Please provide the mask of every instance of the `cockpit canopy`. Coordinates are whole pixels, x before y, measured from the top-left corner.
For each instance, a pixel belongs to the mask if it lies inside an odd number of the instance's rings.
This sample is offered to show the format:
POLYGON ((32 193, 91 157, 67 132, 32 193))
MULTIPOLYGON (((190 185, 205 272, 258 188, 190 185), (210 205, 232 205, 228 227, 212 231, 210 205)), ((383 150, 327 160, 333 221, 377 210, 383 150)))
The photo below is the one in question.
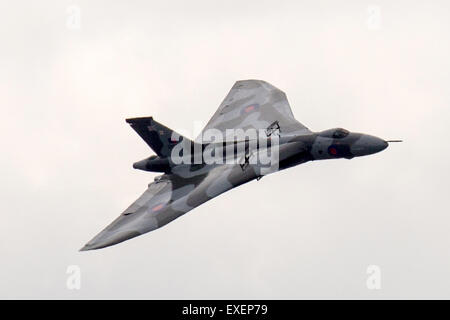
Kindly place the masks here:
POLYGON ((345 129, 341 128, 333 128, 335 129, 331 129, 325 130, 319 133, 319 136, 324 137, 336 139, 340 139, 346 137, 349 133, 349 131, 345 129))

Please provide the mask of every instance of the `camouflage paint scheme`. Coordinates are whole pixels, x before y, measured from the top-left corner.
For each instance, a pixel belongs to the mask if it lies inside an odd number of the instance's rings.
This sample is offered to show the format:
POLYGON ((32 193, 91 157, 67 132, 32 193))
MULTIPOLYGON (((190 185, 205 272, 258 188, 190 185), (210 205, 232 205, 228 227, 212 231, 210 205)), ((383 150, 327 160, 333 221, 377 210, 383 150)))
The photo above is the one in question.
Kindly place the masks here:
MULTIPOLYGON (((210 145, 219 148, 224 144, 216 141, 205 142, 199 137, 193 142, 179 135, 179 140, 173 140, 174 132, 151 118, 146 117, 126 120, 151 148, 155 151, 156 155, 135 163, 134 168, 147 171, 164 172, 161 176, 156 177, 154 182, 149 184, 147 190, 114 221, 84 246, 81 251, 97 249, 113 245, 161 227, 209 200, 233 188, 263 176, 260 165, 248 164, 248 156, 260 152, 258 146, 253 150, 244 149, 245 154, 237 154, 236 157, 241 159, 238 163, 212 164, 201 163, 191 164, 174 164, 171 155, 173 148, 183 141, 202 151, 210 145)), ((226 129, 256 129, 265 130, 269 136, 275 127, 278 140, 279 158, 276 167, 279 171, 309 161, 316 160, 345 158, 350 159, 354 157, 372 154, 385 149, 389 145, 385 140, 369 135, 349 132, 341 128, 331 129, 320 132, 313 132, 295 119, 288 102, 285 93, 265 81, 257 80, 245 80, 236 82, 203 131, 216 129, 223 133, 227 141, 226 129)))

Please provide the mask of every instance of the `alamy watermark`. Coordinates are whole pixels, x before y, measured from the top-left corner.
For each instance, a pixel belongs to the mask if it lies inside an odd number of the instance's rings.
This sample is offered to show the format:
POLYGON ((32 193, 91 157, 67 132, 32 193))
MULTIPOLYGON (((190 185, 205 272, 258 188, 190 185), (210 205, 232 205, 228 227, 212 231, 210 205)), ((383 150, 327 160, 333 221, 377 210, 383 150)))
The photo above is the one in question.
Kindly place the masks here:
POLYGON ((381 7, 377 5, 369 5, 367 8, 367 12, 368 16, 366 22, 367 28, 370 30, 377 30, 381 29, 382 21, 381 11, 381 7))
POLYGON ((366 270, 367 274, 369 275, 366 281, 366 283, 367 289, 372 290, 380 290, 381 288, 381 268, 377 265, 369 265, 366 270))
POLYGON ((81 268, 77 265, 69 265, 66 270, 66 274, 68 274, 67 280, 66 281, 66 285, 67 289, 72 290, 80 290, 81 288, 81 268))
POLYGON ((81 8, 77 5, 71 5, 66 8, 66 27, 70 30, 80 30, 81 28, 81 8))
POLYGON ((207 129, 202 134, 195 142, 184 138, 176 132, 171 132, 169 136, 166 130, 158 127, 153 127, 149 126, 148 130, 152 132, 153 136, 158 135, 160 141, 157 145, 162 149, 167 148, 166 150, 170 152, 170 161, 175 165, 190 165, 239 164, 244 171, 249 166, 253 166, 258 168, 262 175, 270 173, 279 169, 280 139, 279 134, 270 128, 262 130, 252 128, 246 129, 227 129, 223 131, 216 129, 207 129))

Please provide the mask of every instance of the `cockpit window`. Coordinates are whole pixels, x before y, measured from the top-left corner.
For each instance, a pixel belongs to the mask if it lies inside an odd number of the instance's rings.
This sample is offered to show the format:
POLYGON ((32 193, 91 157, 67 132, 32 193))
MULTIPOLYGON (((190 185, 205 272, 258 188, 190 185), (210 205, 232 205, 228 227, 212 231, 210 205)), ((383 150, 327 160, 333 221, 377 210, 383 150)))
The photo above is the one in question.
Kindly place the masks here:
POLYGON ((336 128, 334 129, 329 129, 321 132, 319 135, 323 137, 331 138, 336 139, 340 139, 346 137, 349 133, 350 132, 342 128, 336 128))
POLYGON ((341 128, 339 128, 335 130, 332 136, 333 138, 340 139, 346 137, 349 133, 350 132, 346 130, 341 128))

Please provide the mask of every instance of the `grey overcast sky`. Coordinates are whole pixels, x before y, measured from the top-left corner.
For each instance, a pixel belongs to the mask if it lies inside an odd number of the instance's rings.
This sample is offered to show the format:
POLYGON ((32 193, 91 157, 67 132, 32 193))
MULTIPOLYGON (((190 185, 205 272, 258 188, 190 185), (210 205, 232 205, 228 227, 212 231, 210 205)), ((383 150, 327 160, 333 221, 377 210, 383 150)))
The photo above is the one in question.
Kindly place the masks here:
POLYGON ((0 226, 0 298, 107 298, 185 299, 190 298, 287 298, 450 298, 449 138, 450 134, 450 3, 446 1, 122 1, 1 1, 0 6, 0 139, 2 154, 0 158, 2 219, 0 226), (132 163, 153 153, 123 119, 128 117, 149 116, 194 138, 193 127, 209 119, 237 79, 264 79, 287 93, 295 117, 316 132, 337 126, 390 139, 404 139, 405 143, 393 145, 381 153, 363 158, 308 163, 239 187, 199 207, 161 229, 101 251, 77 252, 84 244, 107 225, 144 191, 156 175, 132 169, 132 163), (81 271, 81 290, 69 290, 66 285, 69 265, 78 265, 81 271), (370 264, 381 268, 381 290, 369 290, 366 284, 370 264))

